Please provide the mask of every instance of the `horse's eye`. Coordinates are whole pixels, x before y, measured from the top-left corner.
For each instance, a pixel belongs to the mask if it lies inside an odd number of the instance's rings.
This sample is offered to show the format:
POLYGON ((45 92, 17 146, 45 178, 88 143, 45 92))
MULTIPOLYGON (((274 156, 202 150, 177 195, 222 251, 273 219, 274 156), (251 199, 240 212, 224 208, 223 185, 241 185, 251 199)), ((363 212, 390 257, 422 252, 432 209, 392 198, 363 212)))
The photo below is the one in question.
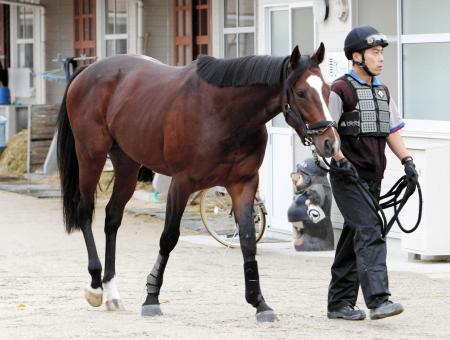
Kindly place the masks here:
POLYGON ((299 91, 296 93, 298 97, 303 99, 304 98, 306 97, 306 92, 304 91, 299 91))

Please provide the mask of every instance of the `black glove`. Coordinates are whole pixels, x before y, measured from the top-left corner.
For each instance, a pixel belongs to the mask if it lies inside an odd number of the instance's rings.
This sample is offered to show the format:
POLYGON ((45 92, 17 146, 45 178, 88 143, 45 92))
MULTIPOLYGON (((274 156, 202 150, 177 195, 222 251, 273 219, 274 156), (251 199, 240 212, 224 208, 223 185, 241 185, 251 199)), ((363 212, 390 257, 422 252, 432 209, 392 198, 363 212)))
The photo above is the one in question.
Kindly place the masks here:
POLYGON ((354 180, 358 179, 359 177, 357 170, 354 166, 348 159, 344 158, 336 162, 337 167, 339 168, 335 171, 338 171, 345 175, 354 180))
POLYGON ((402 164, 404 165, 404 169, 407 181, 408 181, 407 190, 407 195, 410 196, 415 190, 418 183, 418 174, 414 163, 412 157, 408 156, 402 160, 402 164))
POLYGON ((408 181, 412 182, 415 184, 419 183, 418 182, 418 173, 417 173, 415 165, 412 158, 410 157, 405 157, 402 161, 403 166, 404 164, 404 170, 408 181))

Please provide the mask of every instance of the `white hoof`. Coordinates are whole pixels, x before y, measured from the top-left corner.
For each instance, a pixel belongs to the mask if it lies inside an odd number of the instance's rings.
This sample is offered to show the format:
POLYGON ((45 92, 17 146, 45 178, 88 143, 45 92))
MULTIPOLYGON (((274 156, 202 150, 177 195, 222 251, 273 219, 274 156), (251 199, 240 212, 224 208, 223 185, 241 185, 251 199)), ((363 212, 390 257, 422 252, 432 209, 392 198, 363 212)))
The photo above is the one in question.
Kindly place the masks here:
POLYGON ((107 300, 105 303, 106 309, 109 311, 121 311, 125 310, 124 306, 121 300, 115 299, 111 299, 113 300, 107 300))
POLYGON ((89 286, 85 288, 85 297, 87 301, 90 305, 94 307, 98 307, 102 305, 103 290, 99 287, 99 288, 94 289, 89 286))

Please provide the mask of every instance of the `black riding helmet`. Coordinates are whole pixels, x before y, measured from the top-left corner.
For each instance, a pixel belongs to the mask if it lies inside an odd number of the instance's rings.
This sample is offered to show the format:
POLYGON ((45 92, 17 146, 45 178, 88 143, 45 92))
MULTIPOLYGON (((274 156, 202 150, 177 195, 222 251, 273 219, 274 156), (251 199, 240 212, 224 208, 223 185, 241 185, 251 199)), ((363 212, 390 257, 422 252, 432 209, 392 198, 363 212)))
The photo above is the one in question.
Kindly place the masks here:
POLYGON ((374 28, 370 26, 361 26, 352 29, 347 36, 345 40, 344 47, 344 51, 346 56, 348 60, 352 60, 353 63, 363 68, 367 74, 371 76, 376 76, 369 69, 366 64, 365 61, 364 51, 369 48, 376 46, 380 46, 385 47, 389 45, 386 39, 386 36, 380 33, 374 28), (362 56, 362 61, 360 62, 351 59, 353 52, 360 52, 362 56))
POLYGON ((352 60, 352 52, 362 52, 366 49, 376 46, 380 46, 384 47, 389 46, 385 36, 373 27, 369 26, 360 26, 352 29, 348 34, 345 40, 344 47, 345 54, 348 60, 352 60))

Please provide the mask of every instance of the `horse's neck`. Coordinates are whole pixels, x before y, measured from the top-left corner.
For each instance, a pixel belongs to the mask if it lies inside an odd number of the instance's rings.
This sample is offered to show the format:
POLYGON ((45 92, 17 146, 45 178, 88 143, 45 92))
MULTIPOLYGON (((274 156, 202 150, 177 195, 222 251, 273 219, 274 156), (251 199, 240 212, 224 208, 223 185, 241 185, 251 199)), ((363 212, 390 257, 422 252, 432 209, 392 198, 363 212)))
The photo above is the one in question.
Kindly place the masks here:
POLYGON ((257 86, 248 90, 241 90, 241 94, 236 97, 231 96, 229 99, 231 103, 236 103, 235 107, 233 111, 236 120, 241 120, 246 125, 250 125, 256 128, 262 127, 273 118, 281 111, 282 92, 282 88, 281 84, 279 88, 273 88, 257 86))

